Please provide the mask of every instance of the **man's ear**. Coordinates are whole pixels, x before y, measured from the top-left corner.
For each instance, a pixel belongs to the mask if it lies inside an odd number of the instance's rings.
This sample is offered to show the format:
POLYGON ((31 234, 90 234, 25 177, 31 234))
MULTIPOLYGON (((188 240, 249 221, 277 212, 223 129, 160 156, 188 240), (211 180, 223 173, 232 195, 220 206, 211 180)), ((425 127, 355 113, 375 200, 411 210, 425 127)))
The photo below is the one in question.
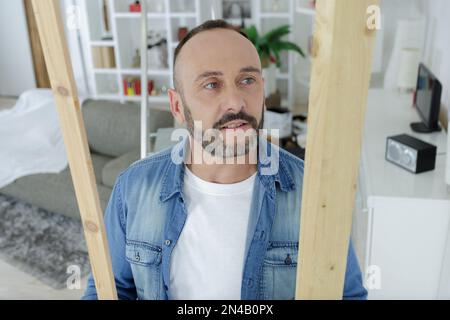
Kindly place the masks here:
POLYGON ((183 125, 185 122, 184 111, 182 101, 180 94, 176 90, 172 89, 168 89, 168 93, 170 104, 170 110, 173 116, 179 125, 183 125))

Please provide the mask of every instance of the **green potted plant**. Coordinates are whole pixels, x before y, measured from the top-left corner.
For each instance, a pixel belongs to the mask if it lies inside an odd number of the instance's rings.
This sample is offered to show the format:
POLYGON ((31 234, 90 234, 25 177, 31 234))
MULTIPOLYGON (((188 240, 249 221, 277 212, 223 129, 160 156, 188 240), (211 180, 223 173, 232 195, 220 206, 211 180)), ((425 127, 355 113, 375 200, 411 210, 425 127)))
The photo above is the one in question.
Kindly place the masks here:
POLYGON ((282 38, 290 33, 290 25, 283 25, 272 30, 261 36, 258 32, 255 26, 242 29, 242 30, 248 37, 255 46, 260 57, 263 69, 263 75, 265 79, 265 93, 267 98, 276 91, 276 69, 281 67, 280 53, 283 51, 293 51, 299 53, 302 57, 306 57, 303 51, 299 46, 292 42, 283 40, 282 38))

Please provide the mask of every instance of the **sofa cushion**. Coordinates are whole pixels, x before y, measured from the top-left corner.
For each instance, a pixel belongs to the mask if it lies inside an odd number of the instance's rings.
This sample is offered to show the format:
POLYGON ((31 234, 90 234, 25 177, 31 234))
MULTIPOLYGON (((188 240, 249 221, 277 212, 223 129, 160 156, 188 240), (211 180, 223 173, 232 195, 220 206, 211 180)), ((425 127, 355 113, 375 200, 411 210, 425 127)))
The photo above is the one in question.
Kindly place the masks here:
POLYGON ((87 100, 83 105, 82 109, 83 117, 89 145, 92 151, 113 157, 118 157, 140 146, 140 106, 136 103, 131 103, 121 104, 120 102, 96 100, 87 100))
MULTIPOLYGON (((23 177, 0 190, 1 193, 21 199, 29 203, 49 211, 65 215, 73 218, 80 219, 80 215, 71 175, 68 167, 59 174, 48 173, 44 174, 36 174, 23 177)), ((97 187, 101 209, 105 211, 112 189, 101 184, 101 174, 104 166, 111 158, 102 156, 97 154, 92 154, 92 159, 94 171, 97 183, 97 187)))
POLYGON ((135 149, 119 157, 109 161, 103 168, 102 173, 102 183, 106 186, 113 188, 117 177, 121 172, 125 170, 133 163, 140 159, 140 149, 135 149))

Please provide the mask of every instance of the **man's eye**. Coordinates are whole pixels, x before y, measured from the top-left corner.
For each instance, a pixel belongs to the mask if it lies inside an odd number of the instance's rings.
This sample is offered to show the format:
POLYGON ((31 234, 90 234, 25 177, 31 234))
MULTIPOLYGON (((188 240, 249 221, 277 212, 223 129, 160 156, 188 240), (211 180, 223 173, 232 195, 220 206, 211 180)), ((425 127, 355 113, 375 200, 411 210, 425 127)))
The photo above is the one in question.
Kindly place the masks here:
POLYGON ((242 82, 245 84, 250 85, 248 84, 253 84, 255 81, 255 79, 251 78, 245 78, 242 82))
POLYGON ((218 84, 217 82, 211 82, 207 84, 204 86, 204 88, 209 89, 213 89, 217 88, 218 84))

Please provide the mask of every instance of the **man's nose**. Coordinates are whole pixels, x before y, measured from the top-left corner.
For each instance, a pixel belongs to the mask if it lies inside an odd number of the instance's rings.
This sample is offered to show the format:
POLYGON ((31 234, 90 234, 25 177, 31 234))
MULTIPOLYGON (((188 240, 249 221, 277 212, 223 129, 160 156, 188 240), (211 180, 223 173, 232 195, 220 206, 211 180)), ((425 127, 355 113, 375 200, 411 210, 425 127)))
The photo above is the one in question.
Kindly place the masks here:
POLYGON ((222 106, 224 112, 227 113, 237 113, 241 111, 245 107, 245 103, 244 99, 242 95, 237 88, 231 88, 226 91, 222 106))

